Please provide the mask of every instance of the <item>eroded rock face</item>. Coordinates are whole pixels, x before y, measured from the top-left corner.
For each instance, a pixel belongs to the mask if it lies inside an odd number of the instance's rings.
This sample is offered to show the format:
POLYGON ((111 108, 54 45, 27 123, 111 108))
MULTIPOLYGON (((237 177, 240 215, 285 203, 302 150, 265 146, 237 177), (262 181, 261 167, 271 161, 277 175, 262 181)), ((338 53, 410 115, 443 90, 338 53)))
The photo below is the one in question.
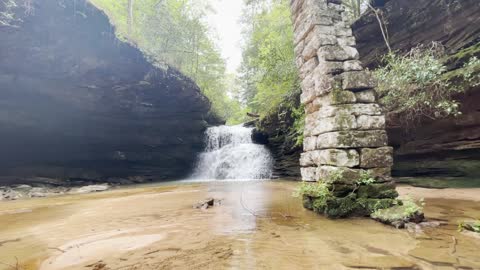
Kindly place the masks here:
MULTIPOLYGON (((463 115, 459 117, 443 119, 434 121, 426 119, 417 127, 413 130, 400 122, 394 113, 387 115, 386 123, 389 140, 389 144, 395 147, 395 157, 394 176, 426 176, 433 177, 438 176, 475 178, 480 176, 480 86, 470 87, 466 93, 456 97, 460 102, 463 115)), ((464 63, 474 56, 480 57, 480 6, 478 0, 406 0, 398 1, 386 1, 381 5, 383 14, 388 24, 388 31, 392 48, 401 52, 406 52, 419 44, 428 44, 435 41, 443 44, 450 59, 446 64, 449 70, 454 70, 462 67, 464 63)), ((353 26, 353 32, 357 40, 357 46, 363 63, 370 67, 376 66, 387 51, 375 15, 370 12, 361 17, 353 26)))
MULTIPOLYGON (((392 49, 405 52, 420 44, 426 44, 436 41, 446 46, 448 53, 454 53, 466 46, 471 45, 479 41, 480 31, 480 6, 477 0, 387 0, 380 5, 385 19, 388 23, 388 30, 392 49)), ((363 64, 370 67, 375 66, 387 51, 377 20, 373 12, 368 12, 352 25, 352 29, 357 41, 357 47, 363 64)))
POLYGON ((32 2, 33 12, 26 12, 21 5, 13 11, 19 19, 17 28, 0 26, 0 175, 5 176, 2 181, 16 182, 12 176, 24 177, 39 176, 57 178, 66 180, 87 179, 122 181, 127 178, 137 181, 180 178, 189 173, 197 153, 203 148, 203 133, 209 120, 210 103, 191 80, 172 68, 160 69, 150 64, 139 50, 117 39, 106 15, 84 0, 71 1, 37 0, 32 2))

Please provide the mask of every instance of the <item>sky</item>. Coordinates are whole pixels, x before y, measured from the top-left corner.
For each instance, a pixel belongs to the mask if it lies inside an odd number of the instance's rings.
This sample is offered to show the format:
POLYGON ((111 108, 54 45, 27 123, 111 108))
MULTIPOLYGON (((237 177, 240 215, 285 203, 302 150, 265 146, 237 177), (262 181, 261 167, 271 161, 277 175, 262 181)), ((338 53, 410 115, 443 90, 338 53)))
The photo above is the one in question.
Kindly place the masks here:
POLYGON ((239 21, 244 7, 243 0, 211 0, 212 7, 214 8, 215 12, 209 16, 208 21, 211 26, 215 29, 218 37, 218 45, 222 52, 222 56, 226 59, 227 65, 227 71, 230 73, 235 73, 241 62, 242 55, 241 46, 241 25, 239 21))

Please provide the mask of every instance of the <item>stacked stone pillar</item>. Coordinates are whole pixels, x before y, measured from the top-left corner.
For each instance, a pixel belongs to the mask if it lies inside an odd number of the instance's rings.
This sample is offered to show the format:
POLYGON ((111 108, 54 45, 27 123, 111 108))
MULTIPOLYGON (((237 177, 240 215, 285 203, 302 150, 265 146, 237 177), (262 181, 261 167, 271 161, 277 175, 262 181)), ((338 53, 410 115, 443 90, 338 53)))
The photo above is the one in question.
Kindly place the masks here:
MULTIPOLYGON (((360 61, 355 39, 348 23, 340 0, 291 0, 291 6, 294 28, 295 55, 302 87, 301 101, 306 107, 306 123, 304 137, 304 152, 300 159, 302 179, 306 181, 322 181, 328 184, 329 188, 338 200, 330 203, 341 208, 352 208, 347 211, 333 212, 327 209, 313 209, 335 217, 340 217, 357 213, 368 214, 377 208, 390 207, 397 195, 390 176, 392 161, 392 148, 387 146, 387 135, 385 129, 385 116, 377 102, 374 89, 375 84, 370 72, 364 69, 360 61), (348 207, 344 205, 342 200, 347 200, 348 207)), ((312 209, 315 198, 306 198, 305 206, 312 209)))

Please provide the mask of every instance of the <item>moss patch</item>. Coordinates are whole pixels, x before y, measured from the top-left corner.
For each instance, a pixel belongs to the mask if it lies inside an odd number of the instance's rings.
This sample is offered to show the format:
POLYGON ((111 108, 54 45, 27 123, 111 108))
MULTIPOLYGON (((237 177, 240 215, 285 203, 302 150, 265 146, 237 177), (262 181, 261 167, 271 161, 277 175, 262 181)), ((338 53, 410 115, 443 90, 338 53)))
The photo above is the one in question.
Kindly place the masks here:
POLYGON ((363 198, 384 199, 393 199, 399 196, 398 192, 395 189, 395 185, 393 184, 371 184, 369 185, 363 185, 358 188, 358 190, 357 194, 359 198, 363 198))
POLYGON ((391 207, 374 211, 371 215, 371 218, 380 222, 400 228, 404 227, 406 223, 410 222, 419 223, 424 220, 424 215, 422 211, 421 207, 414 205, 413 206, 411 202, 407 202, 402 205, 398 205, 391 207))

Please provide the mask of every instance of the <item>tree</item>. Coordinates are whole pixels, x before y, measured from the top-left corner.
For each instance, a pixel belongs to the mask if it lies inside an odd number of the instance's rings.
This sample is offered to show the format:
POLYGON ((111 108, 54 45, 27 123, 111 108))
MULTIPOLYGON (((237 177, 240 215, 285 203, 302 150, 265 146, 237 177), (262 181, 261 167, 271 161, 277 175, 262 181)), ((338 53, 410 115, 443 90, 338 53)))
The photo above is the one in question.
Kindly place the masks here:
POLYGON ((206 16, 210 10, 207 0, 145 0, 141 1, 127 0, 90 0, 96 5, 105 11, 116 25, 117 33, 120 37, 129 37, 125 38, 136 45, 149 56, 150 60, 159 67, 172 66, 176 68, 196 82, 202 91, 212 102, 213 112, 222 118, 231 122, 239 122, 238 113, 241 109, 240 103, 230 97, 226 76, 225 61, 222 57, 211 35, 211 30, 205 22, 206 16))

